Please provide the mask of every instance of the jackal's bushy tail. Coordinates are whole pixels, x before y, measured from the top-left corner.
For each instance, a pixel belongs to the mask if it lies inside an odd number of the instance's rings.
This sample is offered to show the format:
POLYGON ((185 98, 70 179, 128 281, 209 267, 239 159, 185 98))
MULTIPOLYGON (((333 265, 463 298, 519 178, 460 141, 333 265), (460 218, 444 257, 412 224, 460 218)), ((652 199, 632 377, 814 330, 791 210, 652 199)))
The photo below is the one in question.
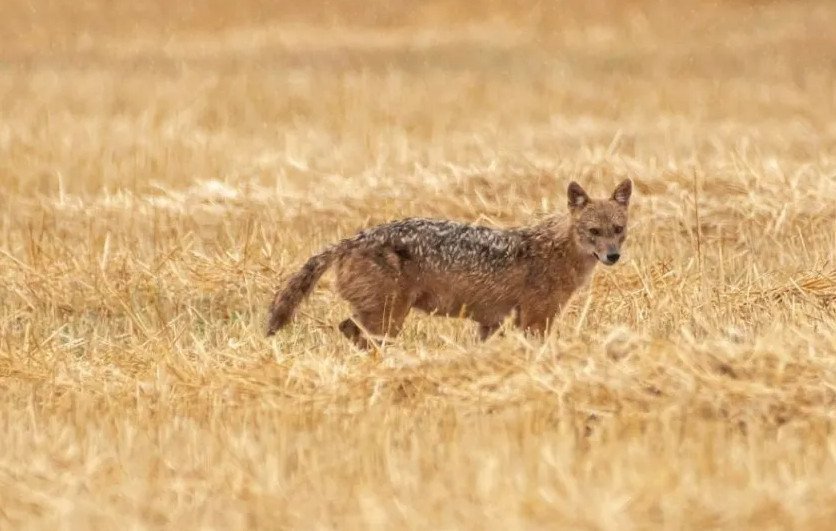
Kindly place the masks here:
POLYGON ((305 297, 309 295, 318 280, 332 264, 337 257, 340 246, 333 246, 310 258, 301 269, 290 278, 284 288, 277 292, 271 305, 267 333, 268 337, 274 334, 289 322, 295 310, 305 297))

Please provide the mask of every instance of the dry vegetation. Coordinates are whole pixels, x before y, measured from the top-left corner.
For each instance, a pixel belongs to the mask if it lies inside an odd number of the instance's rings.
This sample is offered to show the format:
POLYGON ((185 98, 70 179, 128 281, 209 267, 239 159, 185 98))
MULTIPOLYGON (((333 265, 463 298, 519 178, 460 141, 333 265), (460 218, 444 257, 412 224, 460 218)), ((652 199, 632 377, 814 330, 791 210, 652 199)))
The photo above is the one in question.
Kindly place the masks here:
POLYGON ((0 27, 0 528, 515 528, 830 527, 836 517, 836 11, 832 2, 603 2, 447 1, 233 2, 36 2, 5 0, 0 27), (635 178, 634 221, 624 264, 601 270, 545 342, 532 341, 513 331, 480 345, 472 323, 413 315, 398 341, 371 356, 353 349, 334 328, 347 310, 323 281, 292 327, 273 340, 263 338, 266 305, 278 283, 318 247, 368 224, 408 215, 438 216, 508 227, 565 207, 565 184, 574 177, 600 195, 626 174, 635 178))

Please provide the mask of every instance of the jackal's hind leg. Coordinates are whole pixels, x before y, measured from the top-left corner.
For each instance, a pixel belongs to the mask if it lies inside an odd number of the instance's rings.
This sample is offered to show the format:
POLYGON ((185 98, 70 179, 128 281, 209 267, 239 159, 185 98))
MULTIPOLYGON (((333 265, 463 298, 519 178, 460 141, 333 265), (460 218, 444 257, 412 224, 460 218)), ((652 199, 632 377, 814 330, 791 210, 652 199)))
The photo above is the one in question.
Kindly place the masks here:
POLYGON ((370 344, 366 336, 377 337, 395 337, 400 331, 414 300, 410 295, 407 279, 401 265, 399 255, 384 249, 379 252, 370 251, 351 255, 340 265, 337 275, 339 293, 348 301, 352 308, 352 318, 343 321, 339 327, 340 331, 362 348, 368 348, 370 344))
POLYGON ((340 323, 338 327, 341 333, 347 338, 355 342, 355 344, 362 335, 362 331, 352 318, 347 318, 340 323))
POLYGON ((355 311, 354 316, 341 322, 339 326, 340 331, 348 338, 355 342, 358 347, 366 349, 371 347, 370 338, 366 335, 376 338, 394 337, 398 335, 403 325, 405 319, 410 309, 409 301, 402 294, 379 299, 365 300, 360 304, 353 304, 355 311))

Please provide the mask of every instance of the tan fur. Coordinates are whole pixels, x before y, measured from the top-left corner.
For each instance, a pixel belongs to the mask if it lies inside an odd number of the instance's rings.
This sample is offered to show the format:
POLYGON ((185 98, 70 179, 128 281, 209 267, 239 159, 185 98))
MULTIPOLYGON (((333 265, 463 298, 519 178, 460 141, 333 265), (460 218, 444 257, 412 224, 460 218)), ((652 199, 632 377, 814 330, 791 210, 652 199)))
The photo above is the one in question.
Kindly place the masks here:
POLYGON ((569 214, 553 216, 536 225, 506 230, 501 230, 441 220, 408 219, 373 227, 324 250, 310 259, 300 271, 290 278, 284 290, 277 293, 271 308, 267 335, 271 335, 289 322, 295 309, 329 266, 336 265, 338 291, 352 306, 353 316, 338 325, 343 334, 362 346, 368 346, 367 334, 374 336, 393 336, 398 334, 409 311, 413 308, 440 315, 468 317, 479 323, 480 338, 488 338, 508 316, 515 312, 517 325, 527 331, 542 334, 565 306, 575 291, 587 281, 598 261, 611 265, 617 260, 625 237, 632 183, 625 179, 607 200, 592 200, 577 183, 571 182, 568 189, 569 214))

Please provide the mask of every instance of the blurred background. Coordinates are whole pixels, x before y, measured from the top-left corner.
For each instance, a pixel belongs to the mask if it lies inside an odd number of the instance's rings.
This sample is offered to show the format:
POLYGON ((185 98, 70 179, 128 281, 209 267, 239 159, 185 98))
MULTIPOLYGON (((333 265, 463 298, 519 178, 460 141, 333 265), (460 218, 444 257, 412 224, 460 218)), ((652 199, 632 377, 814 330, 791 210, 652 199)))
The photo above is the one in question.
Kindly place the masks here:
POLYGON ((652 160, 658 169, 674 159, 698 158, 709 166, 720 144, 756 138, 794 156, 815 158, 820 147, 832 148, 836 9, 831 1, 524 1, 520 0, 342 1, 141 2, 5 0, 0 25, 0 103, 4 184, 17 189, 47 189, 56 179, 42 176, 60 166, 66 191, 144 187, 149 181, 179 187, 190 179, 181 165, 187 157, 190 176, 265 183, 300 186, 318 175, 375 173, 383 180, 414 173, 416 165, 437 173, 444 164, 493 165, 551 171, 583 149, 613 149, 645 166, 652 160), (828 131, 826 147, 805 142, 805 131, 828 131), (27 157, 23 168, 14 158, 27 157))

